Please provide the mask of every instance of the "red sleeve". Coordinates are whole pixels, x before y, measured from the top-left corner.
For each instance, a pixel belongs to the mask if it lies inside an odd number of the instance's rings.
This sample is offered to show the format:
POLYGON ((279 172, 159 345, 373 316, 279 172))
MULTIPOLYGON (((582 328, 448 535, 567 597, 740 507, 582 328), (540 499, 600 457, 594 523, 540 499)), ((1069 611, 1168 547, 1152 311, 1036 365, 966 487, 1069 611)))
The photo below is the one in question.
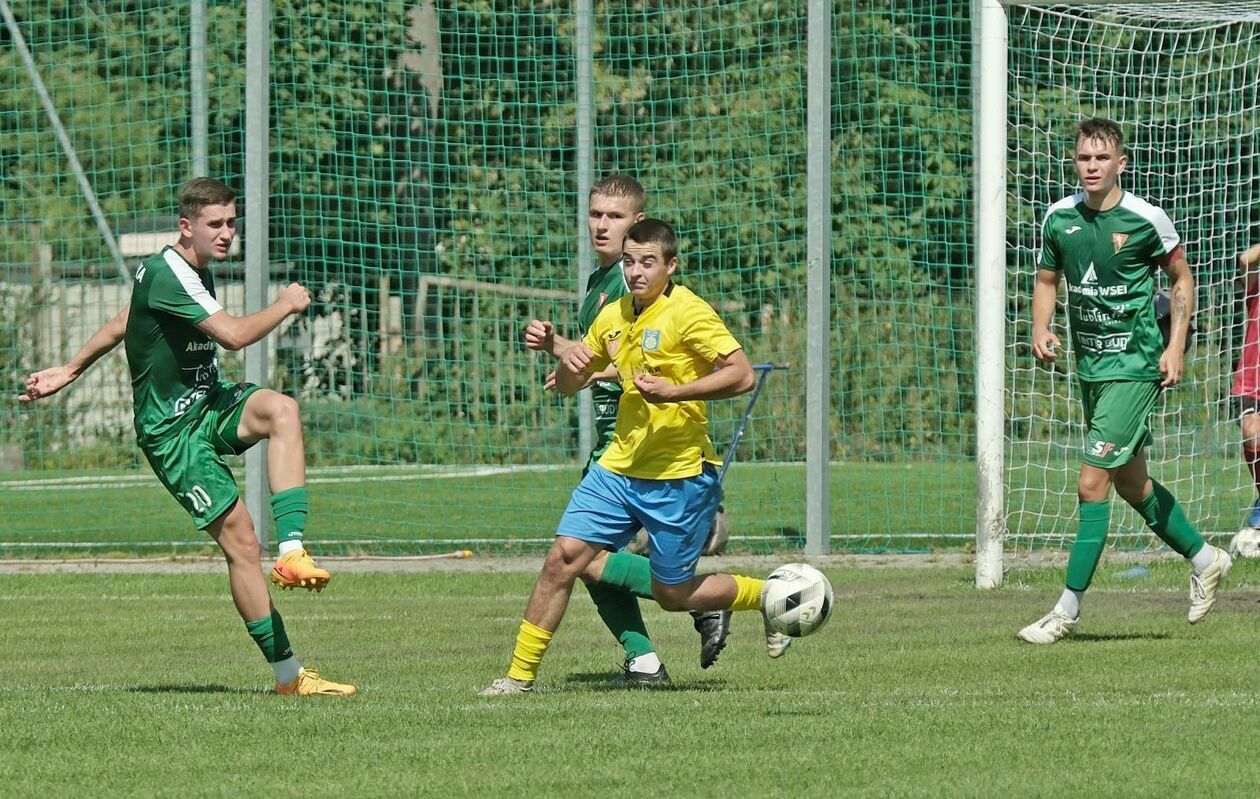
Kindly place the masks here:
POLYGON ((1168 253, 1156 259, 1157 264, 1162 268, 1166 268, 1176 260, 1185 258, 1183 249, 1179 243, 1168 253))

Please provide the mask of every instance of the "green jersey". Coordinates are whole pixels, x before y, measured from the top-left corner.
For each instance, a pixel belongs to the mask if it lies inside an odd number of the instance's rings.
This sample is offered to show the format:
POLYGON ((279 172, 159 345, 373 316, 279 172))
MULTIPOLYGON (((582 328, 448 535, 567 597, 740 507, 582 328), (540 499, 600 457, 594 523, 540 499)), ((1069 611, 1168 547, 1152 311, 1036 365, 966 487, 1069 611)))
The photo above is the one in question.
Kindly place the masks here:
POLYGON ((1163 210, 1125 191, 1119 203, 1105 212, 1087 208, 1083 191, 1054 203, 1048 210, 1042 227, 1043 243, 1038 266, 1064 274, 1068 290, 1067 308, 1078 374, 1081 381, 1154 380, 1163 378, 1157 364, 1164 348, 1154 309, 1155 273, 1158 267, 1169 263, 1181 240, 1163 210))
POLYGON ((216 343, 195 325, 223 308, 216 298, 210 270, 192 268, 174 249, 167 247, 161 252, 144 260, 136 272, 124 341, 133 390, 134 421, 138 442, 142 447, 170 436, 196 417, 210 392, 220 387, 216 343))
MULTIPOLYGON (((580 340, 585 335, 603 307, 610 302, 617 302, 627 291, 619 261, 608 266, 599 268, 588 279, 586 294, 579 310, 578 320, 580 340)), ((597 382, 591 388, 594 411, 595 440, 590 462, 598 460, 612 441, 619 402, 622 392, 621 383, 597 382)))

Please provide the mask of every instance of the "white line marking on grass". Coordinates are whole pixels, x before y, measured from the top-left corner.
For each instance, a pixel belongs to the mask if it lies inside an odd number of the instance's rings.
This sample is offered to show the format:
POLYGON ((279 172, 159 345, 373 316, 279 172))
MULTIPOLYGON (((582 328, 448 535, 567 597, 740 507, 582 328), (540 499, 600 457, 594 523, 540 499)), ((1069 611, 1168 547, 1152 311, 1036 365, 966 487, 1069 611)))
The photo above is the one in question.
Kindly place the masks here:
POLYGON ((99 601, 135 602, 152 601, 203 601, 207 600, 207 595, 149 594, 142 595, 96 594, 78 594, 63 592, 59 592, 52 594, 12 594, 0 595, 0 601, 57 600, 67 599, 87 603, 99 601))
MULTIPOLYGON (((576 469, 572 464, 549 465, 463 466, 437 466, 415 465, 399 467, 373 466, 326 467, 309 470, 308 484, 320 484, 389 482, 495 476, 506 474, 558 471, 576 469), (347 476, 346 472, 361 472, 347 476)), ((85 490, 148 487, 157 487, 157 482, 150 474, 114 475, 44 478, 24 480, 0 481, 0 490, 47 491, 85 490)))

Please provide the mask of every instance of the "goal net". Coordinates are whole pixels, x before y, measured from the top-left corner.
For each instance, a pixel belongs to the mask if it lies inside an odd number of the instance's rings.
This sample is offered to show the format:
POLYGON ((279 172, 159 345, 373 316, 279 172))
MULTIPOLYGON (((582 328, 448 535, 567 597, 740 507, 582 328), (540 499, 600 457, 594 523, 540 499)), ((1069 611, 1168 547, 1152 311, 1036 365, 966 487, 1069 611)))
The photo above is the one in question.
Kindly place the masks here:
MULTIPOLYGON (((1031 353, 1031 298, 1042 219, 1048 205, 1079 188, 1072 165, 1073 127, 1082 117, 1103 116, 1120 122, 1128 140, 1129 164, 1120 185, 1163 208, 1173 221, 1195 273, 1198 290, 1197 335, 1187 355, 1184 383, 1162 395, 1152 422, 1153 444, 1147 453, 1153 476, 1169 487, 1195 523, 1210 537, 1235 531, 1254 495, 1238 454, 1238 424, 1229 394, 1234 361, 1241 341, 1241 294, 1236 282, 1237 253, 1260 240, 1260 207, 1253 196, 1260 164, 1256 149, 1257 87, 1260 83, 1260 10, 1255 3, 1154 3, 1128 4, 1014 5, 1008 6, 1008 295, 1006 479, 1007 553, 1017 556, 1070 542, 1076 527, 1076 480, 1083 441, 1082 413, 1071 358, 1050 367, 1036 362, 1031 353)), ((1123 501, 1113 501, 1112 544, 1134 550, 1161 546, 1123 501)), ((1058 336, 1067 342, 1066 315, 1061 305, 1055 316, 1058 336)))

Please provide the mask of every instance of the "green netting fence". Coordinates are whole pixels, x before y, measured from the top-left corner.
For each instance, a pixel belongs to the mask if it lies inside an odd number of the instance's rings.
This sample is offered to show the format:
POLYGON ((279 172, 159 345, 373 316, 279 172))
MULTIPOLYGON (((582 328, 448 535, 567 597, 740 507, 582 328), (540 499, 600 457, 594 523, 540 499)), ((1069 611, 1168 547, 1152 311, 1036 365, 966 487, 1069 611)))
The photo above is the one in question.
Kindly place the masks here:
MULTIPOLYGON (((566 4, 483 2, 279 2, 272 2, 269 258, 274 291, 290 279, 307 283, 316 299, 309 314, 269 337, 270 385, 298 397, 303 407, 313 503, 310 536, 323 552, 410 554, 465 548, 494 552, 536 551, 547 542, 580 469, 578 404, 541 390, 548 364, 520 343, 525 321, 542 316, 571 331, 582 274, 579 174, 634 173, 649 191, 648 212, 672 221, 680 232, 682 279, 717 306, 754 361, 779 364, 757 404, 726 485, 736 548, 799 547, 805 530, 806 10, 804 2, 593 3, 592 156, 579 161, 575 10, 566 4)), ((831 543, 836 548, 876 551, 968 546, 975 529, 970 2, 887 2, 836 3, 832 10, 831 543)), ((127 269, 170 240, 176 187, 191 175, 197 130, 187 6, 154 2, 10 0, 16 24, 33 57, 34 72, 24 65, 11 26, 0 33, 0 373, 16 393, 26 372, 62 361, 126 300, 128 288, 39 96, 45 86, 127 269)), ((64 394, 33 409, 0 405, 0 555, 197 551, 209 544, 150 475, 130 432, 130 391, 121 355, 115 352, 64 394)), ((207 171, 241 188, 245 180, 245 10, 242 3, 209 2, 205 57, 207 171)), ((711 404, 712 436, 723 450, 745 407, 737 400, 711 404)), ((239 254, 218 268, 225 306, 243 311, 243 268, 239 254)), ((244 376, 240 357, 222 352, 223 373, 244 376)))

